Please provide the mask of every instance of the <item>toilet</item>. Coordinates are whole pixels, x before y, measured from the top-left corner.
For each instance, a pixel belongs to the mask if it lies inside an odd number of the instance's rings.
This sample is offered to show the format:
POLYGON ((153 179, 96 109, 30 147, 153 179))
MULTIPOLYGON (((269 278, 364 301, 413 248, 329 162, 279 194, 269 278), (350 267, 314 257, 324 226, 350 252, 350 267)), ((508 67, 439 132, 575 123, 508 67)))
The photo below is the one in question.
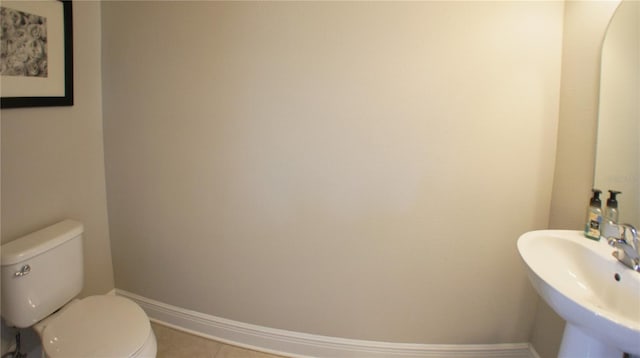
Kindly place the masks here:
POLYGON ((38 334, 42 343, 43 355, 50 358, 87 357, 103 358, 156 357, 157 343, 147 315, 136 303, 126 298, 113 295, 99 295, 76 299, 83 286, 83 257, 82 244, 83 224, 73 220, 65 220, 5 244, 1 246, 1 290, 2 317, 7 325, 22 328, 32 327, 38 334))

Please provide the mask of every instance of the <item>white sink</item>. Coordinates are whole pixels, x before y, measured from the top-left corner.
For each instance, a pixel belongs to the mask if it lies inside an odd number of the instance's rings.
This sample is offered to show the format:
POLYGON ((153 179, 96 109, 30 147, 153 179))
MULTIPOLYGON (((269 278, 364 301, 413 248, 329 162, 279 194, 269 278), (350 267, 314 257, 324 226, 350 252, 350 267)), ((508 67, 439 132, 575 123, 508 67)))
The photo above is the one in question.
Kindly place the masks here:
POLYGON ((640 356, 640 274, 625 266, 612 256, 614 249, 607 244, 606 240, 595 241, 588 239, 579 231, 555 230, 530 231, 520 237, 517 244, 518 250, 526 265, 531 282, 540 296, 563 318, 567 321, 560 350, 559 357, 622 357, 623 352, 640 356))

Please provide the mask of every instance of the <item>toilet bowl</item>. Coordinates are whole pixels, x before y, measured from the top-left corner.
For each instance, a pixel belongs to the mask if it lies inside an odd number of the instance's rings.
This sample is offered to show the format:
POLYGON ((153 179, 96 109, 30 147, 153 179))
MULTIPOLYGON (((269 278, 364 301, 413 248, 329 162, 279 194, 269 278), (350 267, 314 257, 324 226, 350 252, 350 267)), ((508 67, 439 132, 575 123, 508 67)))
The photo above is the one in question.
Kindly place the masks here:
POLYGON ((136 303, 126 298, 113 295, 97 295, 79 299, 75 298, 81 290, 83 279, 82 235, 84 226, 77 221, 67 220, 4 244, 1 248, 2 316, 8 325, 20 328, 33 327, 41 339, 44 356, 54 358, 78 358, 82 357, 105 358, 156 357, 157 343, 147 315, 136 303))
POLYGON ((44 319, 33 327, 41 339, 44 355, 49 358, 86 357, 133 357, 140 358, 155 357, 157 346, 156 340, 146 314, 137 304, 130 300, 119 296, 101 295, 72 301, 55 314, 44 319))

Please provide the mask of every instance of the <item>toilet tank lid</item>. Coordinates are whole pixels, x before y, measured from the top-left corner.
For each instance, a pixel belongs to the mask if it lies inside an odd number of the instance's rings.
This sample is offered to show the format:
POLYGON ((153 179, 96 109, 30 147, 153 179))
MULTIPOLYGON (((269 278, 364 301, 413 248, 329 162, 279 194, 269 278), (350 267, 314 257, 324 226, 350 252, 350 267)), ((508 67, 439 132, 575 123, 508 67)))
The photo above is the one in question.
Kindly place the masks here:
POLYGON ((1 265, 6 266, 16 264, 41 254, 69 240, 82 234, 83 230, 83 223, 68 219, 9 242, 1 246, 1 265))

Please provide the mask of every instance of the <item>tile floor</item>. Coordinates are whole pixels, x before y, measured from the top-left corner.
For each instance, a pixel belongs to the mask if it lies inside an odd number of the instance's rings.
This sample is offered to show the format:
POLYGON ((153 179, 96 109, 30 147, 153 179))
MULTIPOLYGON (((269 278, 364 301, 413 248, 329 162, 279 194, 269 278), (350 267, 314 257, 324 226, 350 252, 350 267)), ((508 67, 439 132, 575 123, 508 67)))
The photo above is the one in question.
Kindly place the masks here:
POLYGON ((156 336, 158 346, 157 353, 157 358, 179 358, 183 357, 206 358, 282 358, 284 357, 250 350, 230 345, 193 335, 164 326, 156 323, 152 323, 152 327, 156 336))

